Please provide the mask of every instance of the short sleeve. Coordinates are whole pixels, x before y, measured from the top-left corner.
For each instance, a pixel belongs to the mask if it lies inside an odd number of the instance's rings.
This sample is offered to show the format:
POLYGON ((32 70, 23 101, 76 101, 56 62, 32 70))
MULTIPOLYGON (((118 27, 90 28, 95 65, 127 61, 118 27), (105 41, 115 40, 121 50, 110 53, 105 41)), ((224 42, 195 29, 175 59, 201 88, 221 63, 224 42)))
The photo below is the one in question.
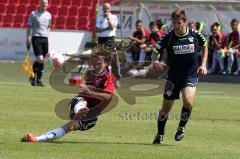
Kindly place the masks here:
POLYGON ((116 27, 118 24, 118 18, 115 14, 114 16, 114 18, 113 22, 116 27))
POLYGON ((30 26, 34 25, 33 24, 34 18, 34 11, 32 11, 28 19, 27 25, 30 26))
POLYGON ((115 88, 113 80, 112 72, 110 70, 109 73, 105 82, 104 89, 104 91, 109 92, 107 93, 113 94, 115 89, 115 88))
POLYGON ((96 20, 96 27, 99 28, 100 28, 100 16, 98 16, 96 20))
POLYGON ((196 40, 198 41, 199 45, 199 46, 203 47, 201 46, 207 45, 207 41, 203 35, 204 34, 202 34, 198 31, 197 30, 193 30, 193 32, 195 35, 196 40))
POLYGON ((167 48, 168 46, 169 40, 170 42, 171 30, 170 32, 159 39, 157 43, 156 42, 153 48, 153 52, 158 54, 163 51, 163 49, 167 48))
POLYGON ((52 23, 52 16, 49 12, 50 16, 49 23, 49 27, 51 27, 52 23))

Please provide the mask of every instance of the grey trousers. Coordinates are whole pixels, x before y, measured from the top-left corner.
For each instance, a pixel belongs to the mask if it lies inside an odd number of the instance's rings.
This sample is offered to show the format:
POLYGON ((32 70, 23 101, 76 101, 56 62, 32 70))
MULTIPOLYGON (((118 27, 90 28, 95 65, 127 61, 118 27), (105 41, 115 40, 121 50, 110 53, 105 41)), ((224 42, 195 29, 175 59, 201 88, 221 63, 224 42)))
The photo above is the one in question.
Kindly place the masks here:
POLYGON ((121 71, 119 59, 117 53, 113 55, 111 61, 111 63, 112 71, 117 80, 119 80, 120 79, 122 75, 121 76, 121 71))

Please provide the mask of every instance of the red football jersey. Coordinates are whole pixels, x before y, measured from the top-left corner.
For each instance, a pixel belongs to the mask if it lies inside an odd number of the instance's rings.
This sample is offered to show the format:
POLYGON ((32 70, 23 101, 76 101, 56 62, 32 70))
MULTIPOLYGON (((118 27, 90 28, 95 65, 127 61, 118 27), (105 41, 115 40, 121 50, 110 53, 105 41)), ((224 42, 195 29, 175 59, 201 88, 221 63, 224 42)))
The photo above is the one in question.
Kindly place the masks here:
POLYGON ((222 38, 223 40, 222 35, 223 34, 219 33, 215 36, 217 37, 213 37, 212 33, 209 37, 209 45, 213 46, 211 47, 216 47, 214 43, 214 38, 216 38, 217 42, 222 45, 222 38))
POLYGON ((238 30, 237 32, 233 32, 229 34, 228 42, 230 42, 228 43, 232 42, 232 46, 230 47, 233 47, 239 44, 240 42, 240 34, 238 30))
POLYGON ((150 34, 149 39, 149 43, 150 45, 154 45, 159 39, 165 35, 165 32, 164 31, 160 29, 161 30, 157 30, 159 31, 154 33, 153 32, 150 34))
POLYGON ((140 31, 136 30, 133 34, 133 37, 137 38, 141 40, 141 39, 146 38, 146 40, 149 36, 149 32, 145 27, 144 29, 140 31))
POLYGON ((108 93, 113 94, 115 89, 115 85, 114 85, 112 72, 106 67, 102 72, 97 74, 94 70, 95 69, 89 69, 86 74, 86 85, 90 88, 98 88, 103 90, 108 93))

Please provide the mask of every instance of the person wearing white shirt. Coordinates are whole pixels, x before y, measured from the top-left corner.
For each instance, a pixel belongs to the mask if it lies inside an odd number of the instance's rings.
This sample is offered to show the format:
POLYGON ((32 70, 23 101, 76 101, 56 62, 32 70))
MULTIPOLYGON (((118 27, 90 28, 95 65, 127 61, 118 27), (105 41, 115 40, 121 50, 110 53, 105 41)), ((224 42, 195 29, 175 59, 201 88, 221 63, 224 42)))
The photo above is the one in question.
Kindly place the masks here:
POLYGON ((33 69, 35 76, 30 78, 29 79, 30 82, 32 86, 45 86, 42 82, 41 80, 44 68, 44 58, 48 52, 48 44, 49 46, 48 40, 50 32, 51 23, 52 19, 52 15, 47 10, 48 4, 48 0, 40 0, 40 7, 36 10, 31 12, 30 16, 29 16, 27 25, 26 44, 27 49, 29 50, 32 42, 32 44, 33 48, 36 59, 36 60, 33 65, 33 69))

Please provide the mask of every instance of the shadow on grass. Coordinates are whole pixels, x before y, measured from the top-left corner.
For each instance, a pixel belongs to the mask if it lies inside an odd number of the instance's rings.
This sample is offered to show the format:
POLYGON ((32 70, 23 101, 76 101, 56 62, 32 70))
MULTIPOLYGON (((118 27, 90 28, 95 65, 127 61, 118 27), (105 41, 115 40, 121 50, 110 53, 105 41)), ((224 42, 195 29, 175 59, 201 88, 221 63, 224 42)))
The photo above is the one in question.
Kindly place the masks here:
POLYGON ((166 144, 162 144, 156 145, 149 143, 139 143, 123 142, 106 142, 100 141, 94 142, 78 141, 51 141, 46 143, 59 144, 94 144, 109 145, 137 145, 152 146, 176 146, 174 145, 166 144))

